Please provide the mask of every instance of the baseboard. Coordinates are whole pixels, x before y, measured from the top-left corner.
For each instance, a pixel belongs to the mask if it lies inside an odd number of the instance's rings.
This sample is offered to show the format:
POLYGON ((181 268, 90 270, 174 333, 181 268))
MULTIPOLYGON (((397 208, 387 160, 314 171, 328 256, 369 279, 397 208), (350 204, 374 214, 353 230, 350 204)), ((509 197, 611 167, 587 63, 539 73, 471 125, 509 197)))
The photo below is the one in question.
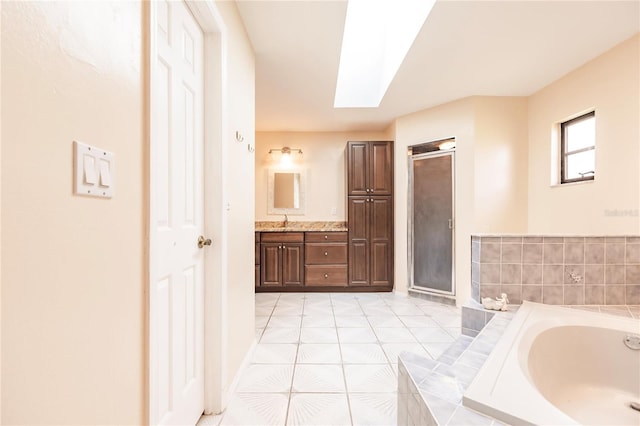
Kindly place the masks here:
POLYGON ((400 291, 400 290, 395 289, 394 288, 393 293, 398 296, 408 297, 409 295, 407 290, 400 291))

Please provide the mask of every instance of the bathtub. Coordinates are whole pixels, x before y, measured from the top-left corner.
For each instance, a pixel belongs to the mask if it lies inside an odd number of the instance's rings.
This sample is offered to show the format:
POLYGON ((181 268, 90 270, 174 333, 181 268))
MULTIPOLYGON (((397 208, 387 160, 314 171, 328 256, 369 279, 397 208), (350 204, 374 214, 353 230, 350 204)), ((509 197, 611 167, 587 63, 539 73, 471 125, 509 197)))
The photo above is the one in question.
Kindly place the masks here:
POLYGON ((640 426, 640 412, 629 407, 632 401, 640 402, 640 350, 629 349, 622 340, 629 334, 640 334, 640 320, 555 306, 524 302, 478 374, 463 396, 463 405, 510 424, 561 425, 590 424, 640 426))

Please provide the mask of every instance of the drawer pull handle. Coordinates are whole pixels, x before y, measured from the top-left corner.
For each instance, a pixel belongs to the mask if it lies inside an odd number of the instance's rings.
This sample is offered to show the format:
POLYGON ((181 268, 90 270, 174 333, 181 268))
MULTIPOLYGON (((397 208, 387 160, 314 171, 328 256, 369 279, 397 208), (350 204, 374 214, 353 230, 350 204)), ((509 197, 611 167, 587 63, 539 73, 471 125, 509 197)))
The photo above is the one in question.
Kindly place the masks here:
POLYGON ((328 256, 328 252, 325 251, 324 254, 326 256, 328 256))
POLYGON ((327 240, 328 239, 328 235, 324 235, 324 239, 327 240))
POLYGON ((284 249, 286 249, 286 246, 284 245, 281 247, 284 249))
POLYGON ((324 276, 325 279, 328 278, 328 274, 325 273, 324 276))

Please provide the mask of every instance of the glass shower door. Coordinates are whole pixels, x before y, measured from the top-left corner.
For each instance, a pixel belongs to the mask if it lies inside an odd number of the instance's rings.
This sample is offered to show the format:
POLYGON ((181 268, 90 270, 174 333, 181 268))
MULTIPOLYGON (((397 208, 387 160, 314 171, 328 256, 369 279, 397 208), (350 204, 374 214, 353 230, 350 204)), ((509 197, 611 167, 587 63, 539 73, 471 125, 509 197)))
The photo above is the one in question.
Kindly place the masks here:
POLYGON ((450 151, 444 153, 438 152, 415 155, 410 158, 410 203, 411 221, 410 225, 411 263, 411 288, 435 293, 451 295, 455 294, 453 275, 453 166, 454 153, 450 151))

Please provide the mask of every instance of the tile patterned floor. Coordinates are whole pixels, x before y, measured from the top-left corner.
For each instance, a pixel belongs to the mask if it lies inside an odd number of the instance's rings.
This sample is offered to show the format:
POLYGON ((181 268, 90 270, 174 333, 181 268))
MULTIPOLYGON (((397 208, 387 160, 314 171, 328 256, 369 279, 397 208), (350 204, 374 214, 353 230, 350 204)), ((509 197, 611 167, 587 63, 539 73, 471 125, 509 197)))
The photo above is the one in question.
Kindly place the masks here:
POLYGON ((256 338, 258 342, 251 363, 244 372, 226 411, 220 416, 203 416, 198 425, 395 425, 397 409, 397 355, 406 350, 435 360, 460 334, 460 310, 454 307, 421 299, 386 293, 256 293, 256 338))

